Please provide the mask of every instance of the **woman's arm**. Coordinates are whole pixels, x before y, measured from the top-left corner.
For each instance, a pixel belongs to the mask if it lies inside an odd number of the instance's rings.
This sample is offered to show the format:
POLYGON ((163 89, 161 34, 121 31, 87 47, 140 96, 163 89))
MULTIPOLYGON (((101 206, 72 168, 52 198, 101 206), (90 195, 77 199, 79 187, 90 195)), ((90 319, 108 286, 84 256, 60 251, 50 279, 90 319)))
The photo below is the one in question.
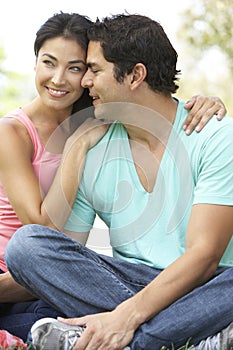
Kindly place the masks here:
POLYGON ((2 303, 13 302, 17 302, 30 300, 34 300, 35 298, 25 289, 14 281, 9 272, 5 272, 7 273, 0 274, 0 302, 2 303))
POLYGON ((12 206, 22 224, 36 223, 58 229, 62 229, 67 219, 76 196, 77 191, 82 174, 82 170, 87 152, 105 133, 108 127, 107 124, 97 120, 87 120, 66 142, 61 162, 56 174, 53 182, 46 196, 43 199, 38 180, 32 167, 31 161, 33 154, 33 149, 31 140, 24 127, 18 123, 9 119, 1 120, 0 127, 0 180, 12 206))
POLYGON ((184 129, 187 135, 191 134, 193 130, 200 132, 210 119, 216 114, 217 120, 221 120, 227 112, 224 104, 220 98, 211 96, 199 95, 195 95, 188 101, 186 103, 184 107, 190 111, 184 123, 184 129))

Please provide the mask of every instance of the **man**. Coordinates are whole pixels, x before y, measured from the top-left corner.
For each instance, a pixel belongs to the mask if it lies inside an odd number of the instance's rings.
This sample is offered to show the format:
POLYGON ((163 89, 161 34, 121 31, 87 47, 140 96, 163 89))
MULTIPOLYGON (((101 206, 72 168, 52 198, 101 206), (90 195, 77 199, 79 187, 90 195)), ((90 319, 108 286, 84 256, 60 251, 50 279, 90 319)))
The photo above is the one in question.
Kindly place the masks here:
MULTIPOLYGON (((162 348, 177 348, 188 342, 197 349, 227 349, 233 346, 233 268, 233 147, 233 120, 227 116, 220 124, 213 118, 201 134, 194 133, 187 137, 181 129, 186 116, 182 103, 175 100, 171 95, 177 91, 177 54, 160 25, 149 18, 137 15, 119 15, 95 24, 89 32, 89 45, 87 59, 88 69, 81 83, 90 90, 97 118, 117 119, 99 143, 88 152, 82 179, 72 214, 66 226, 67 231, 77 231, 77 239, 85 243, 97 213, 108 225, 114 258, 97 254, 59 232, 37 225, 28 225, 18 231, 9 244, 6 256, 7 265, 15 280, 34 294, 74 319, 62 320, 64 331, 67 325, 84 327, 74 349, 122 349, 128 345, 134 350, 158 350, 162 348)), ((52 331, 61 324, 51 322, 48 329, 52 331)), ((51 344, 51 337, 46 333, 42 340, 51 344)), ((37 328, 41 331, 43 326, 32 328, 32 335, 37 328)), ((40 336, 34 343, 41 344, 40 336)))

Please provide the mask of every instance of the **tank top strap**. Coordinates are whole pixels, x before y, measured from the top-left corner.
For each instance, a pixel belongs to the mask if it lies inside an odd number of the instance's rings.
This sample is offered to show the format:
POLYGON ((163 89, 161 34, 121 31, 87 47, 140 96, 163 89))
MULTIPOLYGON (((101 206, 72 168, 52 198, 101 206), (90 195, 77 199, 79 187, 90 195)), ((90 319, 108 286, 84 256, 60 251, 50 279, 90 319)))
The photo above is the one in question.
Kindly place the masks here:
POLYGON ((19 121, 24 125, 28 132, 33 144, 34 152, 33 161, 37 155, 41 155, 45 150, 45 148, 40 138, 36 128, 32 121, 31 120, 28 116, 22 109, 23 108, 18 108, 3 117, 4 118, 13 118, 19 121))

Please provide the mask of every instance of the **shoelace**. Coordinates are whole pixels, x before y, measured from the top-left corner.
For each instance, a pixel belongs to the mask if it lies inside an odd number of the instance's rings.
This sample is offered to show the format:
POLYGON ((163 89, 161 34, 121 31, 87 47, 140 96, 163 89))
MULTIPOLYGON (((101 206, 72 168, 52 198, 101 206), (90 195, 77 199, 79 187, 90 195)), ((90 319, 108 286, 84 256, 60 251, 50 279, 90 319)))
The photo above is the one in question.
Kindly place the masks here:
POLYGON ((76 344, 77 340, 81 335, 82 334, 82 330, 69 330, 60 335, 60 347, 64 349, 64 350, 68 350, 73 349, 74 345, 76 344))

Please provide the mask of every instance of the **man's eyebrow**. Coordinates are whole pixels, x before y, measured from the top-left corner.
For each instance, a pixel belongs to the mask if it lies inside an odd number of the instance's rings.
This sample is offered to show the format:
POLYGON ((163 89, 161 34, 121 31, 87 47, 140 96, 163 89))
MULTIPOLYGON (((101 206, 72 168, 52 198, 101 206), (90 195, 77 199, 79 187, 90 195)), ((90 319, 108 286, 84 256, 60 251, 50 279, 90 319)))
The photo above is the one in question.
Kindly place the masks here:
MULTIPOLYGON (((72 64, 81 63, 85 65, 86 65, 86 62, 82 60, 72 60, 67 63, 72 64)), ((57 58, 52 55, 48 53, 45 53, 41 56, 44 57, 42 56, 47 56, 52 59, 56 61, 57 61, 57 58)))
POLYGON ((87 62, 86 64, 87 68, 92 68, 96 66, 97 66, 97 64, 93 62, 87 62))

